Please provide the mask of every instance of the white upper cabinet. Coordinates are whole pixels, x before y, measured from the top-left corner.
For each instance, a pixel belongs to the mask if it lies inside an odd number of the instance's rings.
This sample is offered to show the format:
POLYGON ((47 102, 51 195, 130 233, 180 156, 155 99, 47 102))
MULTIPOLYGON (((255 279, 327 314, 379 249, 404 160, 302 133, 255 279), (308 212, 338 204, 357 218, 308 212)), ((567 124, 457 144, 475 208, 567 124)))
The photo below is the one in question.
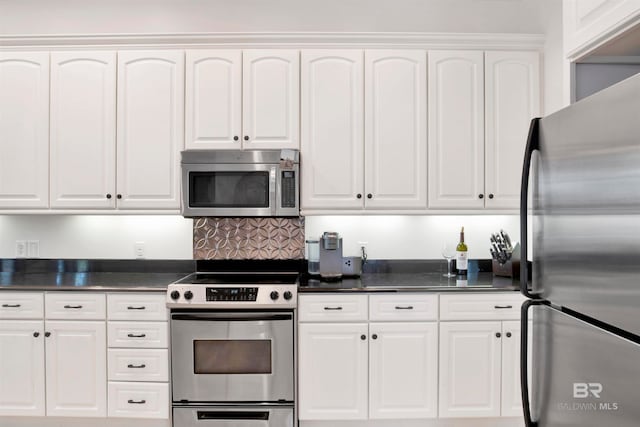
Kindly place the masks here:
POLYGON ((185 107, 186 127, 186 139, 185 144, 187 149, 241 149, 242 123, 242 54, 240 50, 189 50, 186 54, 186 103, 185 107))
POLYGON ((49 207, 49 53, 32 52, 26 53, 0 52, 0 208, 28 209, 49 207))
POLYGON ((393 209, 416 208, 427 209, 427 81, 426 52, 419 50, 366 50, 365 55, 365 186, 366 198, 364 202, 367 208, 393 209))
POLYGON ((186 66, 186 149, 299 149, 299 112, 300 88, 299 51, 295 50, 193 50, 187 51, 186 66))
POLYGON ((51 208, 115 208, 115 163, 116 149, 115 145, 116 121, 116 52, 80 52, 55 52, 51 54, 51 86, 50 145, 51 153, 50 166, 51 208))
POLYGON ((565 56, 582 56, 602 43, 618 35, 618 32, 631 25, 636 24, 640 13, 640 2, 636 0, 563 0, 563 23, 565 56))
POLYGON ((153 51, 126 51, 118 53, 117 126, 117 199, 118 207, 124 209, 180 209, 180 175, 179 154, 184 145, 184 50, 155 50, 153 51))
POLYGON ((302 209, 360 209, 363 205, 364 155, 363 132, 363 50, 311 50, 302 52, 301 76, 301 115, 301 205, 302 209))
POLYGON ((486 152, 485 198, 485 206, 491 208, 518 208, 520 197, 520 177, 529 127, 532 118, 540 116, 540 95, 539 56, 537 52, 485 52, 485 98, 486 132, 485 148, 486 152))
POLYGON ((300 74, 299 61, 299 52, 294 50, 244 50, 243 55, 243 146, 248 149, 277 148, 285 148, 298 149, 299 145, 300 74))
POLYGON ((538 52, 498 51, 494 52, 436 51, 429 54, 429 207, 449 209, 517 209, 519 203, 521 167, 531 119, 540 115, 540 68, 538 52))
POLYGON ((484 80, 483 51, 429 51, 429 176, 429 208, 484 208, 484 80))

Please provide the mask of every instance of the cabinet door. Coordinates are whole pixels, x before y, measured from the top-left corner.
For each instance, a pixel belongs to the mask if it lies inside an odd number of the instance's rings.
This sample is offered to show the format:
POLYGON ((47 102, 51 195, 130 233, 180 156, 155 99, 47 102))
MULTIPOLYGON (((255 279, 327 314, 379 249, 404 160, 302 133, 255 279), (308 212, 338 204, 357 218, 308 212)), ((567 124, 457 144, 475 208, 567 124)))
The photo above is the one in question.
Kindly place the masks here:
POLYGON ((51 169, 51 208, 114 208, 116 203, 115 186, 116 68, 116 54, 112 52, 53 52, 51 56, 51 129, 50 137, 51 151, 50 165, 51 169))
POLYGON ((537 52, 486 52, 485 57, 485 98, 486 132, 485 146, 486 154, 486 208, 518 208, 520 199, 520 180, 526 142, 531 119, 540 116, 540 95, 539 56, 537 52))
POLYGON ((428 106, 429 114, 429 196, 429 208, 484 208, 484 98, 483 51, 429 51, 428 83, 429 93, 428 106))
POLYGON ((21 209, 46 208, 49 203, 49 53, 22 53, 0 52, 0 207, 21 209))
POLYGON ((418 208, 427 209, 427 133, 426 52, 419 50, 407 51, 397 50, 366 50, 365 58, 365 206, 369 208, 418 208))
POLYGON ((124 209, 180 209, 180 193, 179 154, 184 145, 184 51, 157 50, 155 51, 127 51, 118 53, 117 150, 117 179, 118 207, 124 209))
POLYGON ((495 417, 500 416, 501 335, 502 331, 501 321, 493 322, 446 322, 440 323, 440 365, 439 416, 443 418, 462 417, 495 417))
MULTIPOLYGON (((523 412, 521 394, 520 367, 520 350, 521 326, 519 321, 503 321, 502 344, 502 389, 501 416, 523 417, 523 412)), ((530 342, 528 346, 529 351, 532 348, 531 343, 531 333, 529 333, 529 338, 530 342)), ((529 384, 531 384, 531 371, 529 366, 529 384)), ((531 353, 527 359, 531 361, 531 353)), ((531 331, 531 323, 529 328, 531 331)))
POLYGON ((40 320, 25 321, 21 320, 2 320, 0 324, 0 415, 45 416, 45 391, 44 330, 44 322, 40 320))
POLYGON ((300 85, 299 50, 245 50, 243 54, 243 148, 250 149, 281 148, 299 149, 299 119, 300 85))
POLYGON ((46 345, 46 386, 47 416, 55 416, 102 417, 106 416, 107 371, 106 362, 106 333, 105 322, 93 321, 47 321, 45 330, 51 334, 45 339, 46 345))
POLYGON ((367 418, 368 373, 368 325, 364 323, 340 324, 326 324, 304 323, 299 325, 299 404, 301 420, 349 420, 367 418))
POLYGON ((302 52, 302 91, 301 106, 302 116, 301 161, 302 174, 301 190, 301 209, 358 209, 363 207, 364 152, 363 129, 363 52, 359 50, 314 51, 302 52))
POLYGON ((437 414, 438 372, 438 356, 437 323, 370 323, 370 394, 369 417, 373 419, 436 418, 437 414))
POLYGON ((186 138, 185 145, 187 149, 241 149, 241 138, 242 92, 241 86, 242 72, 242 54, 240 50, 188 50, 186 54, 186 77, 185 132, 186 138))

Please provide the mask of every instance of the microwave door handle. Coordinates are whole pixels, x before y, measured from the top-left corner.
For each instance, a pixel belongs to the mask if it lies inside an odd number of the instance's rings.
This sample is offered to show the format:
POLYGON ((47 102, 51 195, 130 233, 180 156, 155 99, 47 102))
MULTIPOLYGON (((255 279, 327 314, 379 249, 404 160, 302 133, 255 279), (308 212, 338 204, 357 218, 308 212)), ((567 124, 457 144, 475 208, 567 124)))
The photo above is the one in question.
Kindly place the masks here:
POLYGON ((280 184, 277 179, 277 167, 273 165, 270 169, 270 182, 269 187, 270 197, 271 215, 276 216, 279 209, 277 203, 277 194, 280 190, 275 187, 280 184))

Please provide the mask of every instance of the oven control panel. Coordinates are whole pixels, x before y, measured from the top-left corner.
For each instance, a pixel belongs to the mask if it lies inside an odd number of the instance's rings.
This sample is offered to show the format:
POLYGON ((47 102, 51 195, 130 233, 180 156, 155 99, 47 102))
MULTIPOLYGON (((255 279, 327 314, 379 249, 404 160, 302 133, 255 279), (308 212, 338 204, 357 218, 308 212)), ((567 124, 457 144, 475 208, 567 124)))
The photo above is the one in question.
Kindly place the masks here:
POLYGON ((206 287, 206 301, 256 301, 258 292, 258 287, 237 287, 233 288, 227 287, 206 287))

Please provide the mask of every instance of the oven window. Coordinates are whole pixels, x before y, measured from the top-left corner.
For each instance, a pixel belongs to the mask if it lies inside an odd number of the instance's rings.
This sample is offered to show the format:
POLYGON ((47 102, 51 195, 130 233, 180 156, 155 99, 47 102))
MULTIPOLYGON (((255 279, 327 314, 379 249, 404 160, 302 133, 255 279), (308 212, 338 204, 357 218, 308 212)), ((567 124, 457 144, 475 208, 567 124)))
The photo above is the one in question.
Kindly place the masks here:
POLYGON ((271 359, 271 340, 194 340, 194 374, 272 374, 271 359))
POLYGON ((189 203, 190 207, 237 208, 269 208, 269 172, 265 171, 242 172, 226 171, 217 171, 215 172, 190 172, 189 177, 190 192, 189 197, 189 203))

